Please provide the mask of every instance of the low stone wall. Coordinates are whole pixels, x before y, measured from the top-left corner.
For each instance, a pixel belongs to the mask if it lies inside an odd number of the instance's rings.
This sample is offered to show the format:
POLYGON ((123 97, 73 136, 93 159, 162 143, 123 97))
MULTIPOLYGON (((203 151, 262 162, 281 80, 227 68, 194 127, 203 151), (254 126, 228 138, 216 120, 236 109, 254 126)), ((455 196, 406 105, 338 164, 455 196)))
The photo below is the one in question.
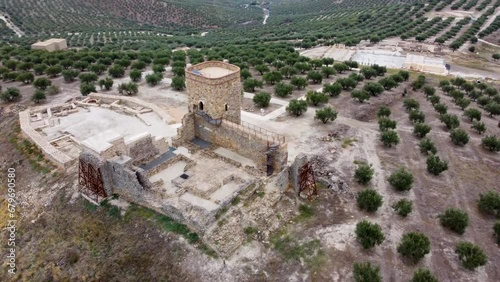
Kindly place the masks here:
POLYGON ((60 151, 52 145, 39 133, 35 129, 31 127, 30 120, 30 110, 26 110, 19 113, 20 126, 23 136, 31 141, 42 150, 46 158, 50 160, 60 168, 64 170, 70 167, 75 161, 65 154, 60 151))
POLYGON ((179 154, 163 163, 148 171, 146 173, 147 176, 150 177, 165 169, 174 164, 180 161, 183 161, 187 163, 185 170, 186 171, 190 168, 197 164, 196 163, 196 162, 192 160, 181 154, 179 154))
POLYGON ((94 93, 92 93, 87 96, 95 99, 99 99, 105 103, 112 103, 118 100, 122 103, 128 104, 134 106, 138 106, 148 108, 152 110, 156 114, 167 124, 171 124, 175 123, 175 119, 169 115, 163 110, 156 105, 151 103, 147 102, 135 97, 131 97, 114 95, 94 93))

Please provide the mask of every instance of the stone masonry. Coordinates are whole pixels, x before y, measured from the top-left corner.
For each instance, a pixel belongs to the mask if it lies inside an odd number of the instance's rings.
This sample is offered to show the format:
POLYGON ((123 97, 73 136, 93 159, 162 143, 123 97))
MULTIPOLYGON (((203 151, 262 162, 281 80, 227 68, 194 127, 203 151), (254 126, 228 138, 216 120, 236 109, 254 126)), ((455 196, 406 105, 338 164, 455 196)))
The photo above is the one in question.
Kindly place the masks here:
POLYGON ((225 118, 239 123, 241 115, 242 87, 240 79, 240 69, 236 66, 222 62, 209 61, 186 68, 186 88, 189 95, 189 111, 192 112, 198 110, 203 111, 214 119, 220 119, 225 118), (201 74, 200 71, 209 68, 219 68, 229 70, 230 74, 217 78, 207 77, 201 74))

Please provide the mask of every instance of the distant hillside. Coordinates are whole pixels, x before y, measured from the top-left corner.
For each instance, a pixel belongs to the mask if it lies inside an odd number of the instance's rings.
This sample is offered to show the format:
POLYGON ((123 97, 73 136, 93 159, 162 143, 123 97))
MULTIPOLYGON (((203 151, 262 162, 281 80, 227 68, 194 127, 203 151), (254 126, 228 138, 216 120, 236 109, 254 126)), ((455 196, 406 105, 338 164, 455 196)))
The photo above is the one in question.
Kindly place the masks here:
POLYGON ((245 8, 247 1, 237 0, 114 0, 47 0, 43 1, 35 0, 6 0, 0 2, 0 11, 9 15, 14 23, 28 34, 36 35, 62 31, 69 32, 94 31, 125 29, 135 30, 144 29, 178 30, 188 28, 200 29, 205 28, 212 28, 228 26, 233 24, 262 18, 263 14, 261 9, 253 6, 245 8))

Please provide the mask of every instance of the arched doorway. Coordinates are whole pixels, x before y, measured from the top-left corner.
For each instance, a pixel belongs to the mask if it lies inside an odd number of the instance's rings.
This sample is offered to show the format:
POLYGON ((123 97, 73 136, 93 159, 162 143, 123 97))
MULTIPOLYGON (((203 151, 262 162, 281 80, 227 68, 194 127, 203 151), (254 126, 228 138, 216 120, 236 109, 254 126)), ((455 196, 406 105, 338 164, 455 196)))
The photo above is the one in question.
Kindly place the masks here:
POLYGON ((204 103, 201 101, 200 100, 198 108, 200 111, 204 111, 204 103))

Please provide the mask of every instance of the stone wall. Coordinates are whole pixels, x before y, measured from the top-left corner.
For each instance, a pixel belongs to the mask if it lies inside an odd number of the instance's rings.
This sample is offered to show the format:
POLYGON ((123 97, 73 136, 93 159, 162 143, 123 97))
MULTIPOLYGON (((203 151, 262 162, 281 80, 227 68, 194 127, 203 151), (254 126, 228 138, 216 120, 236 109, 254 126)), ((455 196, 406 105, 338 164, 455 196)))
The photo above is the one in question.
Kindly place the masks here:
POLYGON ((195 122, 194 118, 195 114, 191 112, 190 112, 183 117, 182 121, 182 125, 178 130, 177 138, 174 139, 172 143, 174 147, 178 147, 182 145, 182 144, 190 141, 194 139, 195 137, 195 122))
POLYGON ((290 167, 290 183, 295 192, 298 193, 299 191, 299 177, 300 169, 308 162, 308 158, 305 154, 301 153, 296 158, 293 163, 290 167))
POLYGON ((75 161, 52 145, 38 132, 31 126, 30 121, 30 110, 26 110, 19 113, 20 126, 22 134, 24 137, 32 141, 35 145, 41 149, 45 157, 55 164, 60 168, 64 170, 70 167, 75 161))
POLYGON ((203 111, 215 119, 227 118, 239 123, 241 116, 241 105, 243 97, 242 92, 242 86, 240 76, 240 71, 239 67, 229 64, 221 62, 206 62, 186 68, 186 87, 189 99, 188 104, 190 112, 198 108, 201 101, 203 104, 203 111), (209 67, 218 67, 227 69, 234 72, 221 78, 209 78, 193 73, 194 70, 200 70, 209 67))
POLYGON ((133 160, 133 164, 140 164, 152 159, 152 158, 160 153, 159 149, 156 147, 150 134, 148 135, 133 141, 126 144, 128 149, 128 154, 133 160))
MULTIPOLYGON (((158 115, 165 123, 170 124, 175 123, 175 119, 163 110, 156 105, 151 103, 146 102, 138 98, 134 97, 122 96, 106 94, 92 93, 87 96, 88 98, 99 99, 102 103, 106 103, 111 104, 116 101, 121 101, 119 102, 132 107, 142 107, 151 109, 154 113, 158 115)), ((131 114, 136 114, 135 112, 131 114)))
POLYGON ((235 152, 254 161, 260 170, 265 170, 267 158, 265 153, 267 150, 267 142, 247 132, 243 132, 237 128, 228 126, 223 123, 220 125, 213 125, 207 122, 201 116, 195 116, 195 128, 196 136, 202 139, 235 152))

